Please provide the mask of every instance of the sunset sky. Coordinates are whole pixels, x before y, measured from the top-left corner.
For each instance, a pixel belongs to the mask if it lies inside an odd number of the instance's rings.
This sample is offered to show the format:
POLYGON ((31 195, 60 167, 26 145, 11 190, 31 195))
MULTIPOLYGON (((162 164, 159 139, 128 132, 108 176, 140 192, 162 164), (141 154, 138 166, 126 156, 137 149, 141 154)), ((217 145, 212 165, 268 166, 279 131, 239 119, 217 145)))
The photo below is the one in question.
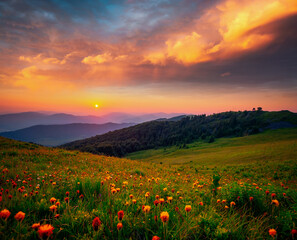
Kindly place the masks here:
POLYGON ((7 1, 0 1, 0 113, 31 111, 48 111, 81 114, 101 115, 110 112, 149 113, 154 112, 208 114, 216 112, 251 109, 260 106, 265 110, 279 110, 286 109, 297 112, 297 0, 191 0, 141 0, 111 1, 49 0, 7 1))

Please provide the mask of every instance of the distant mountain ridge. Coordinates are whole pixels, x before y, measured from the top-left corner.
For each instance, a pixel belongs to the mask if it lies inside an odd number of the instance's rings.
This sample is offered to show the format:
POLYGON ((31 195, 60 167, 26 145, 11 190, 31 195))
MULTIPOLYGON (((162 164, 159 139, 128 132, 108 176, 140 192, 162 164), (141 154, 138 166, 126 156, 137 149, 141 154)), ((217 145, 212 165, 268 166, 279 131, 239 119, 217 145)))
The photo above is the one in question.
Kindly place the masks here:
POLYGON ((12 131, 29 127, 36 125, 48 125, 65 124, 78 123, 101 124, 110 122, 117 123, 139 123, 147 121, 154 120, 160 118, 168 118, 180 115, 182 114, 173 113, 169 114, 163 113, 157 113, 137 115, 133 114, 121 113, 113 113, 107 114, 100 116, 78 116, 70 114, 60 113, 52 114, 48 114, 36 112, 25 112, 21 113, 6 114, 0 115, 0 132, 12 131))
POLYGON ((120 124, 114 123, 99 124, 77 123, 71 123, 73 124, 49 125, 37 125, 30 127, 14 131, 4 132, 0 133, 0 136, 23 141, 28 142, 32 142, 43 145, 48 146, 55 146, 63 144, 69 142, 90 137, 105 133, 119 129, 129 127, 135 125, 134 123, 124 123, 120 124))
POLYGON ((60 147, 72 150, 77 150, 106 155, 122 157, 129 153, 143 150, 176 145, 186 148, 186 144, 191 143, 198 140, 202 140, 211 143, 217 138, 224 137, 241 136, 254 134, 270 128, 294 127, 297 126, 297 114, 289 111, 270 112, 259 110, 257 111, 250 111, 228 112, 220 113, 207 116, 205 115, 199 115, 185 116, 180 118, 176 117, 177 121, 164 120, 164 119, 142 123, 125 129, 118 130, 94 137, 65 144, 60 147))

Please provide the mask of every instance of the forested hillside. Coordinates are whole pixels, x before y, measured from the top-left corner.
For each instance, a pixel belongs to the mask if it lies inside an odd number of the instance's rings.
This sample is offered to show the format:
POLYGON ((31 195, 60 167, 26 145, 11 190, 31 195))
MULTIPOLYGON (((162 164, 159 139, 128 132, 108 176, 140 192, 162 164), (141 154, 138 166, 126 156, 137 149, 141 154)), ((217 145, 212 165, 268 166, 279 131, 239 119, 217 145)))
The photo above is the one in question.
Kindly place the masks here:
POLYGON ((187 144, 197 140, 202 140, 211 143, 216 139, 214 138, 241 136, 255 134, 267 128, 278 128, 295 126, 297 123, 297 114, 288 111, 272 112, 267 112, 259 109, 254 111, 226 112, 207 116, 203 115, 186 116, 178 121, 151 121, 127 128, 111 132, 105 134, 90 138, 69 143, 61 146, 67 149, 74 149, 94 153, 122 157, 129 153, 141 150, 156 148, 166 146, 178 145, 185 148, 187 144))

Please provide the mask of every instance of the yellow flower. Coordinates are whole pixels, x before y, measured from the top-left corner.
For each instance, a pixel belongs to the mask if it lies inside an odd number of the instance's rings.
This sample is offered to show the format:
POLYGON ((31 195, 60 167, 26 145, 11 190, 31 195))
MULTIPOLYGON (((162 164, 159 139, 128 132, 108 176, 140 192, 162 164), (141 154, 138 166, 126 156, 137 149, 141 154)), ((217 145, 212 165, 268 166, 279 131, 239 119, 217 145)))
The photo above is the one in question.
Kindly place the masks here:
POLYGON ((186 205, 185 207, 185 211, 188 212, 192 211, 191 210, 191 205, 186 205))
POLYGON ((162 212, 160 215, 160 219, 163 220, 161 221, 165 223, 169 221, 169 216, 168 212, 162 212))
POLYGON ((145 205, 147 206, 144 206, 143 210, 146 214, 147 213, 150 211, 151 207, 149 205, 145 205))

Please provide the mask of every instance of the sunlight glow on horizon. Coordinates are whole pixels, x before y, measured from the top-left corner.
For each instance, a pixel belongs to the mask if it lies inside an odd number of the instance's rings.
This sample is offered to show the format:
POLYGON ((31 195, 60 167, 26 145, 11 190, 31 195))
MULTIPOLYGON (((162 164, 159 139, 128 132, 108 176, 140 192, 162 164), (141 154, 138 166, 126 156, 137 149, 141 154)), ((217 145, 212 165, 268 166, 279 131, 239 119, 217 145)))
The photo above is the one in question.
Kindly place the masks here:
POLYGON ((144 113, 159 112, 174 113, 212 113, 233 110, 249 110, 260 105, 265 110, 281 110, 286 109, 297 113, 297 71, 294 65, 297 60, 297 31, 295 27, 297 19, 297 0, 244 0, 240 1, 230 0, 207 1, 203 4, 199 1, 193 1, 191 7, 186 2, 168 4, 162 1, 156 1, 153 6, 146 2, 120 2, 116 4, 121 13, 112 12, 109 1, 102 3, 108 10, 104 11, 101 5, 77 2, 75 7, 83 11, 75 12, 62 0, 51 4, 30 4, 25 9, 13 2, 2 3, 0 19, 3 23, 3 36, 0 40, 0 112, 43 111, 68 112, 95 115, 113 112, 144 113), (57 11, 62 5, 70 11, 57 11), (53 18, 40 14, 45 12, 52 14, 53 18))

